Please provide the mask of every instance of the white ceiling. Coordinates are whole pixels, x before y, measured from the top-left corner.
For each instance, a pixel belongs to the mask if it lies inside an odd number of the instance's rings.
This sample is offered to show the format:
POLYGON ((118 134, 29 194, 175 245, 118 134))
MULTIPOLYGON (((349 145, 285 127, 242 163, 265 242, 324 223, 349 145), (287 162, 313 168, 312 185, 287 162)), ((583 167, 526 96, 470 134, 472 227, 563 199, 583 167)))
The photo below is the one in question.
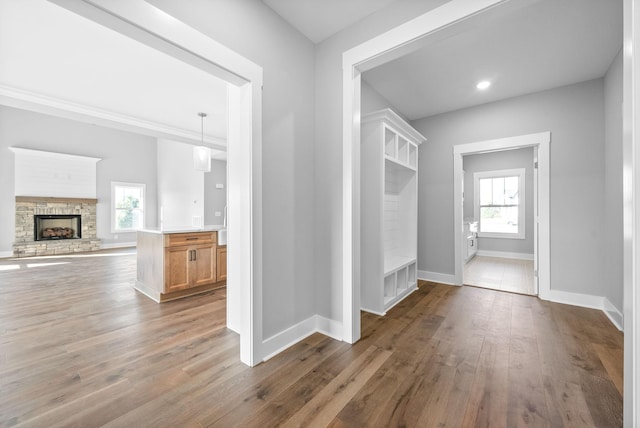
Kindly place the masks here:
POLYGON ((521 8, 496 22, 484 22, 467 32, 459 33, 412 54, 364 73, 362 78, 387 99, 411 121, 436 114, 602 77, 622 46, 622 0, 542 0, 521 8), (476 82, 484 79, 492 80, 492 86, 484 93, 475 89, 476 82))
POLYGON ((193 67, 48 2, 44 0, 30 0, 26 1, 0 0, 0 87, 16 89, 25 93, 63 101, 82 110, 111 113, 132 123, 141 123, 180 135, 180 140, 200 139, 201 123, 197 113, 202 111, 208 114, 204 122, 205 140, 218 143, 226 137, 227 114, 226 109, 227 86, 224 82, 197 68, 193 67))
MULTIPOLYGON (((164 135, 174 133, 179 141, 199 140, 200 124, 197 112, 203 111, 209 114, 205 122, 205 139, 212 143, 226 137, 226 84, 202 71, 98 25, 44 0, 0 0, 0 94, 8 88, 55 99, 96 112, 107 112, 119 117, 164 128, 164 135)), ((522 7, 500 22, 487 21, 468 32, 459 32, 418 52, 365 73, 363 78, 410 120, 435 114, 595 78, 602 76, 622 45, 622 0, 540 0, 524 2, 522 7), (490 79, 494 82, 490 90, 480 93, 474 89, 479 79, 490 79)), ((321 40, 396 0, 262 0, 312 39, 321 40)))
POLYGON ((262 0, 272 9, 299 31, 312 41, 318 43, 338 32, 352 25, 358 21, 397 0, 262 0))

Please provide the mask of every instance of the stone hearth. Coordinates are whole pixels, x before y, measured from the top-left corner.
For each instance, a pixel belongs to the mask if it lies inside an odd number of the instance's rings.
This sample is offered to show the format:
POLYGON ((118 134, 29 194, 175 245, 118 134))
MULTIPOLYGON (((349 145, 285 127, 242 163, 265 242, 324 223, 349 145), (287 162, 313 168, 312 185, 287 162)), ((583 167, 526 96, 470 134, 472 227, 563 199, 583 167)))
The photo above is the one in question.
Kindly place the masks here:
POLYGON ((15 241, 13 245, 14 256, 18 257, 63 254, 100 250, 100 241, 97 237, 96 218, 96 199, 67 198, 37 197, 18 196, 16 202, 15 241), (82 239, 70 239, 47 241, 35 241, 34 232, 34 215, 51 215, 58 214, 68 215, 72 214, 81 215, 82 232, 81 233, 82 239))

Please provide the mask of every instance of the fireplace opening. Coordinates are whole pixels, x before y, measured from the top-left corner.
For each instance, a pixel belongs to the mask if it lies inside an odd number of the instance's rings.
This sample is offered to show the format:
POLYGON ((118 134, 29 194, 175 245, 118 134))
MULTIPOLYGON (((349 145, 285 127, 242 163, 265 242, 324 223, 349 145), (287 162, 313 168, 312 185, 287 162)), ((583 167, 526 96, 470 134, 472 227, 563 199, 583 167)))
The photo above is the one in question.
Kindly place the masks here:
POLYGON ((34 215, 34 241, 71 239, 81 239, 81 215, 34 215))

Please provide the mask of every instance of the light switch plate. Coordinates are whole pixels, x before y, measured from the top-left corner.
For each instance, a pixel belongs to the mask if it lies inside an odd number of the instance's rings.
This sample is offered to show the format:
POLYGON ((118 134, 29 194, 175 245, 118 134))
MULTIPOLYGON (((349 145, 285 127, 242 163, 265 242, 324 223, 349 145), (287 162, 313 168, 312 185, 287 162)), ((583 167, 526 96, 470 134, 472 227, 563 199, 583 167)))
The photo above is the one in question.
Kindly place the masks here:
POLYGON ((224 184, 218 183, 216 185, 216 189, 222 189, 224 188, 224 184))

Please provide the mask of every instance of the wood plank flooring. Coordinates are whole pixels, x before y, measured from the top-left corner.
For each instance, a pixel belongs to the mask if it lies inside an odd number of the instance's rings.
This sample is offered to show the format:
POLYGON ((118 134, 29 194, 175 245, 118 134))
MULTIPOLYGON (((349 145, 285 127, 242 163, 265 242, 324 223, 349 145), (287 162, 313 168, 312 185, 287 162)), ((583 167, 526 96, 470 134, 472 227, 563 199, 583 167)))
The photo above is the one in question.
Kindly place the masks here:
POLYGON ((353 346, 315 334, 254 369, 239 363, 239 337, 225 328, 225 289, 160 305, 134 291, 135 253, 130 250, 113 250, 90 254, 0 261, 0 426, 55 427, 134 427, 263 427, 286 426, 377 427, 516 427, 521 426, 622 427, 622 336, 600 311, 544 302, 532 297, 470 287, 457 287, 421 282, 418 290, 382 317, 362 314, 362 339, 353 346))

